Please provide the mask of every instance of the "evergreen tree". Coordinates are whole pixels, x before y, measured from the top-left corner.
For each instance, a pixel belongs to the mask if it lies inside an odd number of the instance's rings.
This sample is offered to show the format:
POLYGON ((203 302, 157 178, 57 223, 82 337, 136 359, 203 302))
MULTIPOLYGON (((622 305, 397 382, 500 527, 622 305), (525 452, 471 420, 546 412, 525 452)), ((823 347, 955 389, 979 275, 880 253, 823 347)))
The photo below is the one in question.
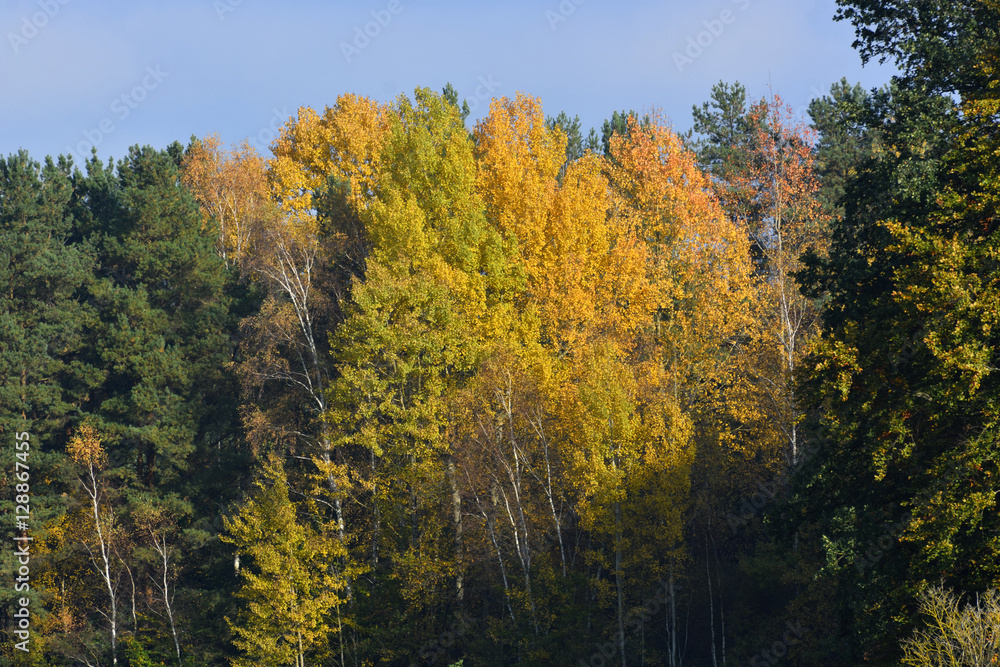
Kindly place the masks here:
POLYGON ((641 120, 639 115, 635 110, 625 111, 620 112, 615 111, 610 118, 605 120, 602 125, 601 136, 601 144, 605 158, 611 156, 611 139, 615 135, 627 136, 631 130, 629 122, 629 118, 636 119, 638 127, 648 127, 652 121, 648 115, 644 115, 641 120))
POLYGON ((458 109, 459 109, 462 123, 464 124, 470 112, 470 108, 466 100, 463 100, 460 107, 458 103, 458 95, 457 91, 450 82, 445 85, 442 91, 443 98, 458 109))
MULTIPOLYGON (((66 499, 60 494, 67 479, 59 464, 67 428, 91 405, 90 394, 102 380, 104 371, 88 362, 87 355, 96 314, 85 298, 95 264, 93 250, 80 242, 80 231, 69 210, 73 192, 69 161, 47 159, 42 166, 23 151, 0 160, 0 311, 0 463, 5 471, 0 482, 0 508, 8 518, 0 534, 11 545, 15 534, 30 536, 32 575, 45 566, 58 566, 44 555, 50 527, 58 523, 65 510, 66 499), (16 529, 14 516, 27 516, 28 533, 16 529), (31 511, 15 509, 18 503, 31 511), (27 496, 29 503, 16 499, 27 496)), ((32 578, 29 591, 16 592, 12 582, 0 595, 0 620, 5 630, 3 654, 13 658, 15 635, 9 633, 16 598, 29 598, 33 624, 44 622, 46 590, 40 578, 32 578)), ((0 556, 0 573, 14 583, 19 564, 13 548, 6 548, 0 556)), ((41 655, 46 642, 35 633, 29 646, 34 655, 41 655)))
POLYGON ((739 81, 730 84, 720 81, 711 88, 711 100, 692 108, 693 123, 692 132, 702 135, 692 146, 698 156, 700 166, 719 181, 728 182, 731 175, 745 167, 748 153, 752 148, 756 128, 753 124, 752 104, 748 104, 745 87, 739 81))
POLYGON ((879 139, 847 189, 845 217, 835 227, 829 260, 813 257, 803 275, 811 296, 829 292, 822 341, 809 363, 802 386, 826 435, 798 483, 798 498, 790 510, 806 553, 818 554, 814 567, 837 582, 847 633, 853 635, 856 655, 887 662, 898 660, 898 640, 912 622, 918 593, 940 580, 961 591, 979 591, 996 586, 1000 576, 996 503, 999 452, 996 312, 1000 297, 995 258, 998 249, 996 155, 998 145, 996 85, 985 85, 983 77, 995 71, 1000 6, 991 0, 952 3, 842 1, 840 17, 854 22, 862 57, 891 56, 902 70, 892 90, 873 95, 867 121, 879 139))
POLYGON ((816 149, 816 172, 821 184, 820 195, 825 214, 832 216, 844 216, 844 200, 847 183, 857 175, 861 163, 869 157, 873 141, 868 127, 864 124, 862 115, 869 95, 858 83, 853 86, 844 78, 831 86, 830 95, 812 100, 808 106, 813 128, 818 134, 816 149))

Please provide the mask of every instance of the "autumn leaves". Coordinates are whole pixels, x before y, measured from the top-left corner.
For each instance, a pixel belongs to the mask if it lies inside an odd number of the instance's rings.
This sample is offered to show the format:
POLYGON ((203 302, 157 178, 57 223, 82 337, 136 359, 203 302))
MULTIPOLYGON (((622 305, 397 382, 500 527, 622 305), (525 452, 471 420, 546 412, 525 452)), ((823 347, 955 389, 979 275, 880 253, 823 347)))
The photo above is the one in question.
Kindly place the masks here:
MULTIPOLYGON (((226 153, 210 138, 189 150, 184 177, 203 205, 207 224, 218 224, 218 252, 267 294, 261 312, 245 321, 242 365, 246 422, 252 441, 288 460, 287 469, 271 458, 268 480, 229 525, 231 543, 294 559, 309 573, 319 552, 331 555, 321 597, 305 601, 290 588, 279 596, 289 608, 309 610, 294 631, 282 630, 297 661, 328 639, 340 645, 372 599, 389 594, 416 637, 433 632, 435 613, 479 602, 499 589, 514 651, 542 651, 539 637, 571 631, 557 609, 579 591, 590 590, 610 617, 621 652, 626 653, 623 621, 653 575, 673 578, 682 572, 693 463, 700 438, 723 442, 732 424, 716 416, 745 371, 762 284, 754 275, 747 230, 726 212, 694 156, 658 116, 610 139, 610 151, 567 161, 565 133, 546 124, 539 100, 526 95, 495 101, 470 135, 455 105, 425 89, 388 106, 347 94, 321 114, 305 107, 285 125, 267 163, 245 148, 226 153), (289 542, 259 531, 279 512, 302 550, 288 553, 289 542)), ((265 617, 233 620, 243 648, 253 654, 279 650, 260 634, 290 621, 262 603, 252 605, 265 617)), ((265 594, 260 577, 271 556, 245 570, 244 600, 265 594)))

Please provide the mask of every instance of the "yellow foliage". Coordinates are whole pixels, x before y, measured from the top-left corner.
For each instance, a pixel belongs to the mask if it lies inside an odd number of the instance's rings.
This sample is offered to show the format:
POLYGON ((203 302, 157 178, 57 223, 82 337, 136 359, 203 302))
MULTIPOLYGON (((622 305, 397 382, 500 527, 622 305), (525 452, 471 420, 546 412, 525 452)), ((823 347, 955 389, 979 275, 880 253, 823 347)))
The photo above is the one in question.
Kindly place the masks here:
POLYGON ((334 107, 327 107, 321 116, 309 107, 299 108, 297 117, 288 121, 272 148, 274 156, 268 163, 272 190, 287 212, 308 213, 315 210, 314 193, 322 189, 331 176, 350 185, 350 202, 356 211, 362 209, 375 191, 383 168, 381 157, 390 126, 388 108, 365 97, 350 94, 339 96, 334 107))
POLYGON ((551 131, 547 128, 539 99, 518 92, 515 101, 505 98, 495 99, 491 102, 489 115, 477 124, 474 132, 478 153, 478 167, 477 188, 484 200, 488 218, 502 233, 516 238, 529 272, 533 271, 550 240, 547 228, 552 199, 556 186, 556 178, 565 156, 566 137, 560 130, 551 131))
POLYGON ((231 262, 239 265, 249 251, 253 236, 268 208, 269 194, 264 160, 245 142, 233 150, 223 150, 218 135, 211 135, 194 144, 185 156, 182 179, 198 200, 206 217, 215 221, 219 228, 217 250, 227 264, 231 262))
POLYGON ((84 464, 98 469, 103 468, 107 461, 106 453, 102 447, 100 434, 94 426, 88 423, 84 423, 78 428, 76 433, 71 439, 67 447, 67 452, 75 462, 84 464))

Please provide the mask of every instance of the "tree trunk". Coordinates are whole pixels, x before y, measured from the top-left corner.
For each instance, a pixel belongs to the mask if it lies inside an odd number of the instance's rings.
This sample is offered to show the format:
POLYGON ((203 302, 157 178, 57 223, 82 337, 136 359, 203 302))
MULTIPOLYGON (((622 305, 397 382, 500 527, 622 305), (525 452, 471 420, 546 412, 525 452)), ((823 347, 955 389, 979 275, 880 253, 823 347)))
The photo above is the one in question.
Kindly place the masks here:
POLYGON ((615 570, 617 594, 618 623, 619 635, 619 645, 623 667, 626 667, 625 641, 624 626, 624 608, 622 558, 621 541, 622 537, 621 530, 621 514, 620 503, 616 501, 614 506, 616 526, 615 547, 615 557, 616 561, 615 570))
POLYGON ((462 565, 463 553, 462 546, 463 530, 461 508, 461 497, 458 485, 454 457, 448 455, 447 460, 447 472, 451 491, 453 527, 454 533, 454 554, 456 571, 455 594, 457 603, 460 609, 464 598, 463 569, 462 565))
POLYGON ((89 473, 90 489, 84 482, 84 488, 90 497, 100 553, 100 561, 98 561, 91 550, 91 558, 109 594, 110 606, 110 613, 103 615, 109 620, 112 651, 112 664, 117 666, 117 593, 114 579, 110 570, 111 554, 110 535, 105 537, 100 515, 99 504, 100 491, 93 464, 89 465, 89 473))

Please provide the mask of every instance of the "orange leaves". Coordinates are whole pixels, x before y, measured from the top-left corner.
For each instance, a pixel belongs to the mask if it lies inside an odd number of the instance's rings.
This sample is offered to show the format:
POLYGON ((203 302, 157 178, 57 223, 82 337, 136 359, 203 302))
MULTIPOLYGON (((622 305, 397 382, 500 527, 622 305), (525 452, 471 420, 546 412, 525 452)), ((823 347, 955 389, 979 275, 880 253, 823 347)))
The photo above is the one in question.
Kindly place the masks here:
POLYGON ((591 153, 569 165, 561 186, 554 190, 547 215, 546 242, 539 255, 533 278, 534 291, 546 319, 554 329, 554 335, 569 348, 574 347, 580 334, 589 326, 599 326, 602 319, 606 322, 619 319, 602 307, 609 291, 604 284, 614 261, 610 254, 612 243, 607 217, 609 205, 607 185, 602 173, 600 160, 591 153))
POLYGON ((615 136, 612 140, 611 180, 616 192, 619 212, 629 219, 649 245, 654 269, 658 277, 668 280, 667 292, 661 298, 670 299, 680 284, 715 279, 736 278, 745 268, 746 244, 739 229, 727 219, 718 202, 711 193, 709 179, 696 167, 694 154, 683 147, 678 136, 658 122, 642 129, 630 118, 632 129, 628 137, 615 136))
POLYGON ((751 114, 751 126, 757 128, 753 140, 754 149, 745 169, 736 174, 728 198, 739 200, 732 202, 734 210, 742 210, 742 215, 747 219, 748 229, 761 254, 767 258, 768 267, 773 276, 785 276, 799 267, 798 258, 809 249, 823 255, 826 249, 826 220, 818 197, 819 183, 814 171, 812 149, 815 132, 795 120, 791 110, 776 94, 770 102, 761 102, 751 114))
POLYGON ((478 151, 478 188, 486 204, 487 216, 503 233, 517 238, 522 256, 531 270, 549 240, 547 225, 552 196, 556 187, 556 177, 565 157, 565 135, 559 131, 551 132, 546 128, 539 99, 519 93, 514 101, 503 98, 491 101, 490 114, 476 125, 475 134, 478 151))
MULTIPOLYGON (((628 135, 612 137, 609 170, 616 216, 641 239, 647 257, 645 264, 647 285, 641 290, 633 288, 635 299, 649 313, 658 312, 657 335, 662 346, 682 362, 676 365, 679 379, 689 375, 705 380, 726 368, 716 361, 721 345, 739 335, 748 325, 747 303, 752 297, 747 241, 739 226, 727 218, 710 189, 708 178, 696 167, 694 155, 683 147, 680 138, 656 119, 648 126, 640 126, 630 117, 628 135)), ((641 317, 637 307, 633 307, 633 318, 641 317)))
POLYGON ((542 335, 551 347, 566 355, 591 338, 615 331, 628 331, 648 318, 651 313, 645 287, 645 253, 633 231, 612 214, 612 202, 604 160, 590 153, 569 164, 561 184, 556 179, 564 160, 566 138, 561 130, 546 128, 539 101, 520 93, 514 101, 503 99, 493 102, 489 116, 477 125, 478 188, 486 205, 488 219, 501 233, 514 238, 529 281, 528 298, 542 316, 542 335))
POLYGON ((206 215, 214 219, 219 226, 218 251, 227 264, 242 262, 248 251, 254 229, 268 204, 269 197, 264 161, 246 142, 231 151, 222 150, 218 135, 211 135, 192 145, 185 157, 182 177, 185 185, 194 193, 206 215))

